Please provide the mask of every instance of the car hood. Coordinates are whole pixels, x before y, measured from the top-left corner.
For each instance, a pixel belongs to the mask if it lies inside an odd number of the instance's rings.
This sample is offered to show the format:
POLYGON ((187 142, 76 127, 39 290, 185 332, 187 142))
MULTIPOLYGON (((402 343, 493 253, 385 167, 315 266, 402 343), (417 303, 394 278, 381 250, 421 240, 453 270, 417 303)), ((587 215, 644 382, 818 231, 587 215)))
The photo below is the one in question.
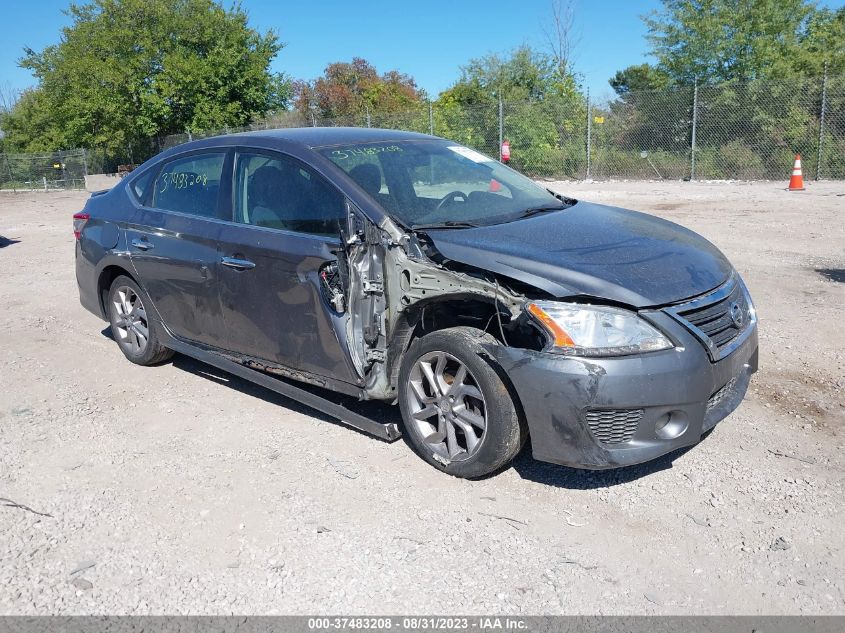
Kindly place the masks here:
POLYGON ((438 251, 447 259, 495 272, 532 285, 556 297, 588 296, 623 303, 639 308, 665 305, 707 292, 726 281, 733 270, 730 263, 715 246, 696 233, 666 220, 633 211, 579 201, 569 208, 507 223, 485 227, 426 231, 438 251))

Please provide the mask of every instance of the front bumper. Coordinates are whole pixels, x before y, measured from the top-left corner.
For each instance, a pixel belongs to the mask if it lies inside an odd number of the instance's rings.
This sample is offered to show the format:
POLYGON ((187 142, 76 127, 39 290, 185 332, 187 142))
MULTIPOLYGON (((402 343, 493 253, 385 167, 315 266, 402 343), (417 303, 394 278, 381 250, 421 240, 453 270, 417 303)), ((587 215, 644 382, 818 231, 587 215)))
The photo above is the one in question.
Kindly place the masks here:
POLYGON ((580 468, 605 469, 631 465, 648 461, 680 448, 697 444, 704 434, 739 406, 746 392, 751 376, 758 367, 758 339, 756 322, 741 334, 741 340, 730 355, 713 363, 701 342, 679 323, 666 314, 658 313, 651 318, 679 344, 675 349, 633 356, 601 359, 577 358, 492 345, 488 351, 508 374, 525 413, 529 429, 534 457, 539 460, 580 468))

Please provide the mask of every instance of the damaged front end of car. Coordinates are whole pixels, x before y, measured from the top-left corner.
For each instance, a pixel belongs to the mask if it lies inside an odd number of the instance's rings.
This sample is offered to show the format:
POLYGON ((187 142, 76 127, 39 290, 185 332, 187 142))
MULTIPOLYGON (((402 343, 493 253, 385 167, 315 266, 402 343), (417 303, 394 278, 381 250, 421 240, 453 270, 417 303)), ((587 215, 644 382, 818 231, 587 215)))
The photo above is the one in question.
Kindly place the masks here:
POLYGON ((325 298, 331 305, 343 308, 350 354, 361 381, 361 398, 395 402, 401 360, 413 339, 450 327, 470 326, 494 336, 498 343, 485 348, 491 362, 500 368, 528 426, 535 459, 596 470, 639 463, 696 443, 740 404, 757 365, 756 316, 744 285, 735 273, 718 289, 695 300, 706 304, 712 294, 711 313, 726 291, 743 294, 750 319, 731 341, 731 353, 722 359, 710 357, 695 328, 676 316, 686 303, 641 308, 582 294, 555 296, 522 281, 445 258, 425 230, 405 230, 386 217, 377 225, 351 205, 336 269, 326 270, 325 298))
POLYGON ((353 364, 361 379, 363 398, 392 402, 396 400, 398 372, 402 356, 413 339, 429 332, 459 325, 468 325, 490 333, 502 343, 538 350, 546 345, 545 339, 524 309, 529 298, 516 282, 503 280, 486 271, 444 260, 422 231, 404 231, 386 216, 378 226, 350 204, 347 226, 342 233, 343 248, 337 252, 337 264, 327 266, 321 274, 325 299, 334 309, 345 313, 345 335, 353 364))

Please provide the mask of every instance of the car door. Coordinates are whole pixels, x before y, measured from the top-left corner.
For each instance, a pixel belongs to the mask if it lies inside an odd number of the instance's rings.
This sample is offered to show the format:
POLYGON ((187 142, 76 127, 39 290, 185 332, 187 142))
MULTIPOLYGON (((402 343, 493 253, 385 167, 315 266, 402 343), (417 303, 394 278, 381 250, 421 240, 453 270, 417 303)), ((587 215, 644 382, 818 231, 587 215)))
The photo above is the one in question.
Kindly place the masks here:
POLYGON ((220 300, 227 331, 227 350, 270 361, 289 367, 350 382, 357 380, 345 343, 344 319, 329 304, 322 289, 321 274, 325 266, 336 261, 335 252, 341 247, 338 226, 347 214, 345 197, 318 173, 297 159, 280 153, 241 149, 234 156, 233 202, 234 224, 227 225, 220 235, 221 260, 220 283, 220 300))
POLYGON ((216 346, 220 344, 224 326, 218 292, 219 251, 218 240, 221 224, 220 188, 227 156, 225 150, 195 152, 177 157, 163 164, 133 223, 127 226, 126 235, 130 257, 142 285, 167 328, 179 338, 216 346))

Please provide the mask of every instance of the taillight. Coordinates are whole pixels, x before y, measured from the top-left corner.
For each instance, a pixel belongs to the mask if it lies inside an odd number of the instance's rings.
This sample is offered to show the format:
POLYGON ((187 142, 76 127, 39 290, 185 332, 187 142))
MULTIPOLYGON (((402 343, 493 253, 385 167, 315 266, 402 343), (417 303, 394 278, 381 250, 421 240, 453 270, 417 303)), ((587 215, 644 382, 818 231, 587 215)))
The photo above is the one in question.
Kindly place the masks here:
POLYGON ((79 240, 81 236, 81 233, 86 223, 90 218, 90 214, 86 212, 78 212, 73 215, 73 230, 76 240, 79 240))

